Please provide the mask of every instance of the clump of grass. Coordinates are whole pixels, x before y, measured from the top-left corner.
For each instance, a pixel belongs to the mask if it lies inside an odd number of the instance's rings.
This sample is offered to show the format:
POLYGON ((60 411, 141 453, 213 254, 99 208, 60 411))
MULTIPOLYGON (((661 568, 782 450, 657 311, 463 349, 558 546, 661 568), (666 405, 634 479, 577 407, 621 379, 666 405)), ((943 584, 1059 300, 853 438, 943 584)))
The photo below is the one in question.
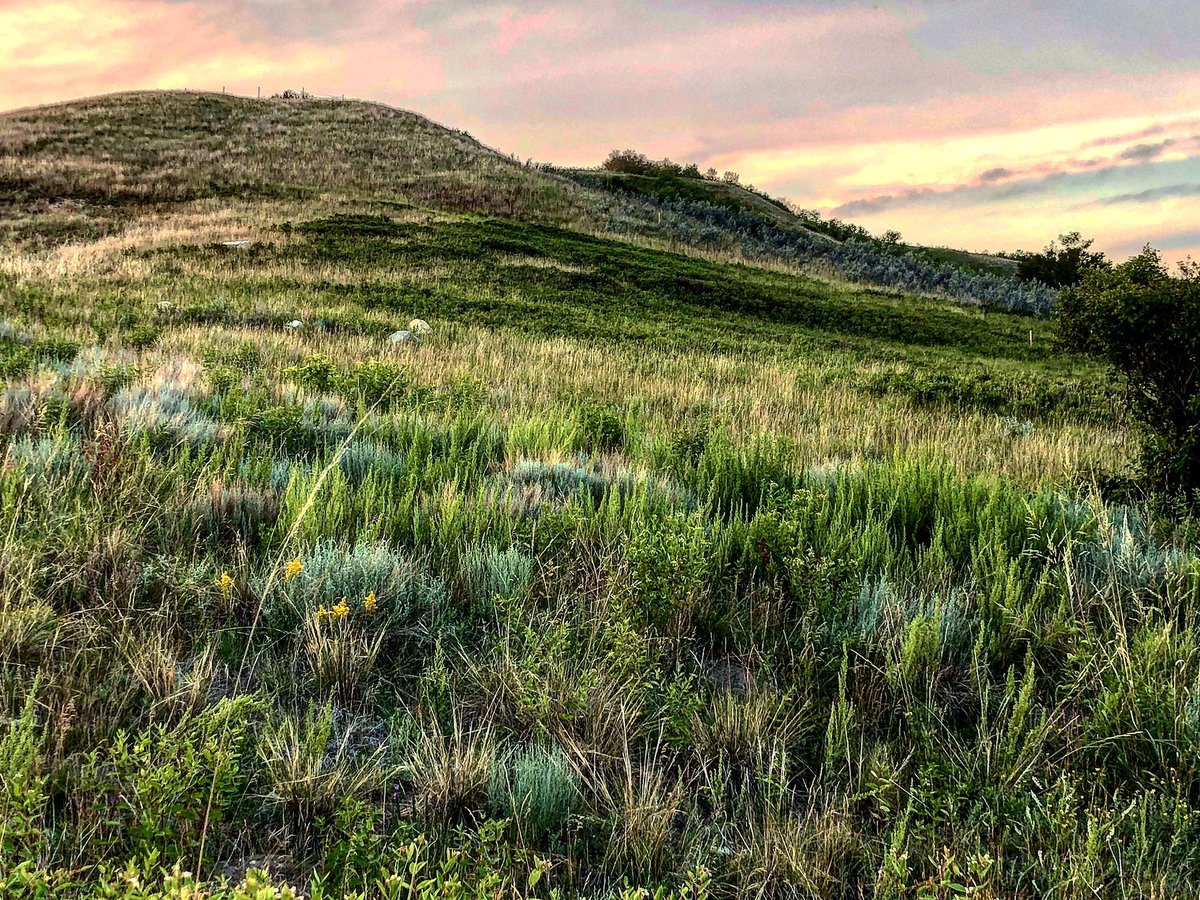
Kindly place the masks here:
POLYGON ((504 550, 490 547, 473 549, 463 555, 460 563, 463 580, 471 596, 481 603, 490 604, 498 598, 509 601, 521 598, 530 587, 533 577, 533 560, 514 547, 504 550))
POLYGON ((565 834, 570 816, 578 810, 582 799, 581 782, 565 753, 556 745, 538 744, 512 752, 499 760, 493 772, 488 792, 491 803, 500 815, 514 821, 520 840, 534 846, 544 846, 551 839, 565 834))
POLYGON ((684 787, 648 760, 638 766, 626 757, 612 777, 595 782, 592 787, 596 794, 596 803, 610 829, 604 863, 614 872, 640 881, 653 883, 674 867, 681 853, 686 811, 684 787))
POLYGON ((392 773, 385 764, 386 748, 381 745, 370 749, 359 744, 355 722, 344 717, 336 720, 333 705, 311 705, 301 717, 283 714, 267 724, 258 743, 258 751, 270 789, 270 799, 286 808, 292 826, 309 833, 318 817, 331 817, 346 798, 365 798, 384 784, 392 773))
POLYGON ((209 494, 205 498, 194 503, 193 508, 201 534, 223 543, 232 540, 239 540, 245 543, 257 543, 275 525, 280 513, 280 502, 278 496, 273 490, 217 481, 212 484, 209 494))
POLYGON ((429 723, 418 729, 402 752, 401 770, 411 787, 413 808, 419 818, 429 825, 443 828, 471 820, 481 814, 486 804, 496 762, 495 735, 489 727, 469 724, 460 715, 454 715, 447 730, 435 723, 429 723))
POLYGON ((314 688, 321 694, 333 694, 341 707, 356 706, 370 696, 375 686, 376 669, 385 634, 382 629, 372 629, 369 611, 365 620, 354 622, 340 612, 344 607, 334 604, 332 613, 322 608, 304 623, 303 646, 308 673, 314 688))

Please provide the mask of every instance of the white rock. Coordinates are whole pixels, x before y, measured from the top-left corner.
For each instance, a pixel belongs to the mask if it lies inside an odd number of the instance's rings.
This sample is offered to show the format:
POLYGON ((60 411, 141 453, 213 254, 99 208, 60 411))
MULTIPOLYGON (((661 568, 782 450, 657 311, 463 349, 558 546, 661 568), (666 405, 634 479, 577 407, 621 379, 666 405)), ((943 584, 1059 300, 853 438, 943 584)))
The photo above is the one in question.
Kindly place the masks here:
POLYGON ((417 336, 422 337, 429 334, 432 330, 431 326, 424 320, 415 318, 411 320, 407 329, 417 336))
POLYGON ((408 344, 419 345, 420 342, 419 337, 408 330, 401 330, 393 333, 388 337, 388 342, 393 345, 408 344))
POLYGON ((297 319, 286 323, 284 327, 291 330, 296 330, 302 327, 302 322, 297 319))
POLYGON ((234 240, 222 242, 222 246, 239 249, 250 249, 252 241, 247 240, 234 240))

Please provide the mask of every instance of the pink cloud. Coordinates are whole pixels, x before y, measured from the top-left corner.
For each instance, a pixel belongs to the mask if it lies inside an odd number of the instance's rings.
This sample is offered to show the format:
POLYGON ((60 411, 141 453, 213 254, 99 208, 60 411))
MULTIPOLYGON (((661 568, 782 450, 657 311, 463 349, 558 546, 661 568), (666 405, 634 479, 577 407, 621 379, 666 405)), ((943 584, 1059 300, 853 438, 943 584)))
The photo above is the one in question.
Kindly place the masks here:
POLYGON ((377 95, 386 91, 417 97, 440 89, 445 82, 438 58, 428 50, 419 31, 392 33, 387 39, 359 40, 331 47, 307 38, 283 39, 266 32, 247 15, 238 20, 216 17, 206 4, 130 0, 63 0, 39 5, 0 6, 0 59, 15 60, 15 65, 0 64, 0 108, 9 108, 117 90, 144 88, 190 88, 254 94, 260 86, 267 92, 303 86, 316 93, 377 95), (61 40, 65 28, 71 33, 71 42, 61 40))
POLYGON ((503 57, 507 57, 518 43, 543 30, 552 20, 551 14, 547 12, 519 16, 513 9, 505 9, 497 24, 498 32, 492 46, 496 53, 503 57))

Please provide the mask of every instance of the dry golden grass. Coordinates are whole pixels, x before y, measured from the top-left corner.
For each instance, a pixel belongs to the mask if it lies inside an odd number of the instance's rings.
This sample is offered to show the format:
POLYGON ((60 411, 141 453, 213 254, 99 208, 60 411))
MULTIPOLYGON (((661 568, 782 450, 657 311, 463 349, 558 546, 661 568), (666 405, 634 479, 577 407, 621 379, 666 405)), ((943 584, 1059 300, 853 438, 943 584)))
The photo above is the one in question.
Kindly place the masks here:
POLYGON ((580 397, 636 407, 649 433, 663 433, 692 424, 698 410, 722 424, 737 443, 745 444, 761 437, 782 437, 792 442, 796 461, 815 466, 830 460, 857 462, 915 452, 942 459, 964 475, 994 472, 1030 486, 1066 480, 1088 471, 1119 469, 1136 451, 1129 431, 1115 425, 1069 422, 1042 425, 1026 436, 1011 436, 998 415, 916 407, 900 399, 873 397, 850 385, 825 378, 839 361, 778 359, 603 346, 565 338, 537 338, 514 332, 440 323, 436 336, 419 348, 392 348, 376 337, 304 333, 266 337, 252 329, 189 328, 171 334, 168 352, 198 356, 203 347, 253 339, 260 341, 265 366, 282 369, 318 352, 346 368, 365 359, 381 357, 408 366, 429 384, 444 385, 467 376, 488 386, 489 401, 500 421, 512 425, 537 416, 549 407, 568 407, 580 397))

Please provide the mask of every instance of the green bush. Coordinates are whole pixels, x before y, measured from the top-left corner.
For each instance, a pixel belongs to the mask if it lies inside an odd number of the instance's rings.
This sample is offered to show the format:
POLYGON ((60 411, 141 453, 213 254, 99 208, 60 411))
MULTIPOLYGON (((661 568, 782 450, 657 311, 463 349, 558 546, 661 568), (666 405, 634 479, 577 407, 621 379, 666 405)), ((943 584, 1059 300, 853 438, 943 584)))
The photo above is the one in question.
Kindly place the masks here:
POLYGON ((578 416, 579 438, 581 449, 590 452, 605 452, 619 449, 624 446, 626 439, 625 421, 619 410, 614 407, 593 403, 586 403, 579 407, 578 416))
POLYGON ((545 846, 551 839, 565 835, 570 817, 579 806, 582 796, 580 779, 559 746, 535 745, 515 752, 495 766, 489 788, 490 802, 500 815, 513 821, 520 835, 532 846, 545 846))
MULTIPOLYGON (((254 723, 261 713, 261 704, 248 694, 232 700, 221 700, 210 709, 185 718, 174 727, 160 726, 140 733, 120 732, 110 742, 89 753, 74 787, 75 803, 72 831, 81 851, 100 860, 138 858, 150 852, 165 863, 193 862, 206 833, 217 835, 226 824, 239 827, 232 819, 254 776, 246 758, 254 723)), ((206 842, 210 853, 219 848, 219 837, 206 842)))
POLYGON ((9 722, 0 736, 0 871, 22 863, 35 865, 40 863, 44 844, 48 773, 45 768, 43 733, 36 720, 34 699, 31 695, 19 717, 9 722))
POLYGON ((1200 388, 1196 362, 1200 359, 1200 265, 1183 266, 1177 278, 1170 275, 1157 252, 1149 248, 1116 268, 1091 272, 1078 287, 1064 294, 1055 313, 1058 339, 1070 349, 1093 353, 1110 364, 1126 381, 1132 411, 1142 429, 1142 467, 1148 482, 1155 490, 1184 494, 1194 502, 1200 502, 1200 388))

